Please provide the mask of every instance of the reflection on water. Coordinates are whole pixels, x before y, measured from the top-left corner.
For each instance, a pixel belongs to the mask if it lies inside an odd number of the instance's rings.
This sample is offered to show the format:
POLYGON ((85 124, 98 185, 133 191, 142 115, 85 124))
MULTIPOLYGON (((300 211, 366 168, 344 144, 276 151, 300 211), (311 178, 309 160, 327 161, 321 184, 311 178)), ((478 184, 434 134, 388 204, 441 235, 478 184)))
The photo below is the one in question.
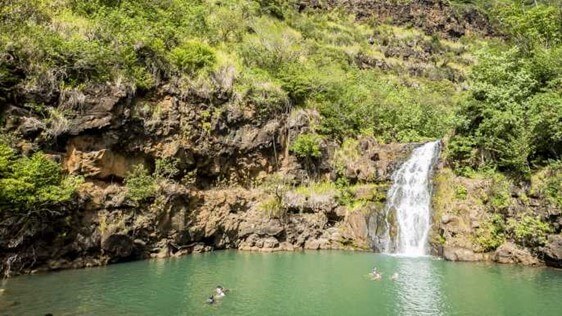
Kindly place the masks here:
POLYGON ((399 276, 396 281, 395 294, 397 298, 395 308, 396 314, 403 315, 445 315, 442 297, 439 273, 435 269, 431 259, 427 258, 413 258, 401 257, 397 262, 396 270, 399 276))

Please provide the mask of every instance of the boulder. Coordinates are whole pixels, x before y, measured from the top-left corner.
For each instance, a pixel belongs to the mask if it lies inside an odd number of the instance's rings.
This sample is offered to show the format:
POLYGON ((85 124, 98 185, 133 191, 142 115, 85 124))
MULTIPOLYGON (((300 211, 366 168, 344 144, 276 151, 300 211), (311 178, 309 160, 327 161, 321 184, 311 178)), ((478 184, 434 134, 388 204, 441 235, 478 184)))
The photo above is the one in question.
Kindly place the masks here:
POLYGON ((263 240, 263 248, 275 248, 279 245, 279 241, 275 238, 274 237, 270 237, 263 240))
POLYGON ((533 257, 531 253, 526 249, 519 248, 518 246, 511 242, 506 242, 499 247, 495 252, 492 258, 494 262, 505 264, 510 264, 519 263, 525 265, 536 265, 540 263, 537 258, 533 257))
POLYGON ((320 243, 318 240, 314 239, 310 239, 305 242, 304 249, 311 250, 318 250, 320 247, 320 243))
POLYGON ((486 261, 488 258, 488 254, 480 253, 476 253, 469 249, 456 247, 452 247, 445 246, 443 249, 443 256, 445 260, 452 261, 486 261))
POLYGON ((562 268, 562 235, 548 235, 548 241, 546 245, 542 250, 544 257, 545 264, 553 267, 562 268))

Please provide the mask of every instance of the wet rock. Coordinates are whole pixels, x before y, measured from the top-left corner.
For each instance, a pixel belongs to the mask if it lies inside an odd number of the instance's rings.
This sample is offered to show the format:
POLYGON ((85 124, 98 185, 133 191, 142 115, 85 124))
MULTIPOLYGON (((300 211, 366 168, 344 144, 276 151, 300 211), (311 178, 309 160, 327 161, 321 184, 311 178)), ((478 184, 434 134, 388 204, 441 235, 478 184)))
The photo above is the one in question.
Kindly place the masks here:
POLYGON ((134 241, 129 236, 121 234, 113 234, 108 237, 103 241, 101 246, 105 253, 110 255, 111 257, 119 259, 128 258, 133 254, 135 247, 134 241))

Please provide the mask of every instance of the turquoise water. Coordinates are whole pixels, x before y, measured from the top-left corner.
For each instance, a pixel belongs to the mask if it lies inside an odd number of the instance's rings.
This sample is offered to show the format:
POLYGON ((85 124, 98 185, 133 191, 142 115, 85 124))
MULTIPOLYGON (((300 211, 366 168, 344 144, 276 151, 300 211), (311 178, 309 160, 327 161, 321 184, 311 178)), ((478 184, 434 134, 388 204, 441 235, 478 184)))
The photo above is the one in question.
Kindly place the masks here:
POLYGON ((175 259, 142 261, 95 268, 20 277, 3 281, 0 285, 4 290, 0 295, 0 314, 13 315, 43 315, 48 312, 57 315, 542 315, 562 315, 562 271, 553 269, 464 263, 453 263, 431 258, 402 258, 377 254, 334 251, 318 252, 276 253, 269 254, 225 251, 184 257, 175 259), (212 307, 204 302, 218 284, 230 289, 229 294, 212 307), (384 275, 381 281, 370 280, 367 274, 375 264, 384 275), (395 282, 389 278, 395 271, 400 275, 395 282))

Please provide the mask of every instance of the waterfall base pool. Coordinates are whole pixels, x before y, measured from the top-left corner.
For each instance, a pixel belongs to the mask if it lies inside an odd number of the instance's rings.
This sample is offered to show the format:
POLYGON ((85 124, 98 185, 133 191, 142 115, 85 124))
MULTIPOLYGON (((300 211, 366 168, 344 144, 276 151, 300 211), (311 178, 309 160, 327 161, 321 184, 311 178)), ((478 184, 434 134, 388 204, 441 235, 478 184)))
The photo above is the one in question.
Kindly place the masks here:
POLYGON ((174 259, 141 261, 104 267, 19 277, 1 281, 0 314, 17 315, 125 315, 396 315, 559 315, 562 308, 562 271, 554 269, 467 263, 452 263, 429 257, 416 258, 396 257, 377 254, 334 251, 283 253, 255 253, 224 251, 174 259), (231 291, 214 305, 205 305, 205 300, 219 284, 231 291), (374 265, 384 274, 381 281, 370 280, 368 274, 374 265), (395 271, 398 275, 396 282, 389 278, 395 271))

